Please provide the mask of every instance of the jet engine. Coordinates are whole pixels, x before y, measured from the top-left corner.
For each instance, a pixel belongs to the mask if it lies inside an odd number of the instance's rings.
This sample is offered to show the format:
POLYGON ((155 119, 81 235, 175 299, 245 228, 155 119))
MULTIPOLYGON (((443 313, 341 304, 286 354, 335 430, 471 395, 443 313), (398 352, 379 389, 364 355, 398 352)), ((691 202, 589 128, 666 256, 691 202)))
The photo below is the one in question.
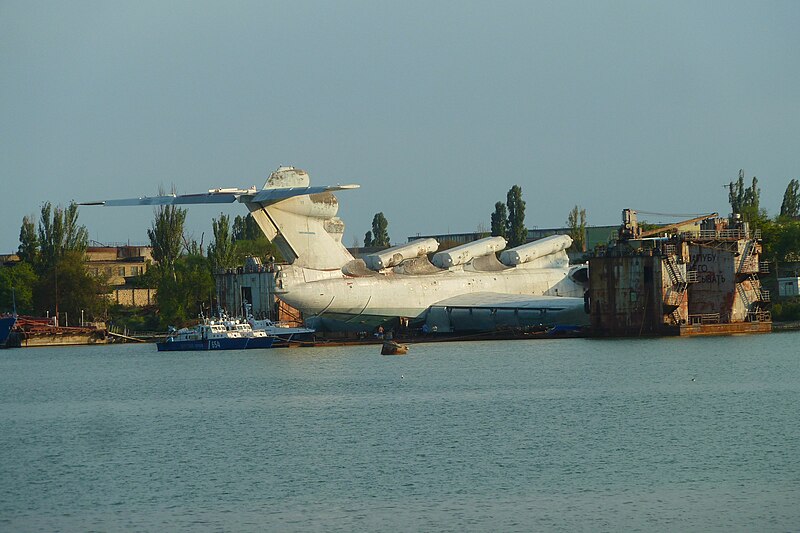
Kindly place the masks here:
POLYGON ((410 243, 389 248, 376 253, 370 254, 364 257, 364 261, 367 267, 372 270, 377 271, 398 265, 404 260, 413 258, 433 252, 438 249, 439 243, 433 238, 415 240, 410 243))
POLYGON ((498 237, 489 237, 452 248, 434 255, 432 261, 434 265, 440 268, 449 268, 454 266, 468 263, 471 259, 487 255, 504 249, 506 245, 505 238, 497 236, 498 237))
POLYGON ((512 249, 503 251, 500 256, 500 262, 508 266, 515 266, 529 262, 539 258, 560 252, 567 249, 572 243, 572 239, 566 235, 554 235, 539 240, 516 247, 512 249))

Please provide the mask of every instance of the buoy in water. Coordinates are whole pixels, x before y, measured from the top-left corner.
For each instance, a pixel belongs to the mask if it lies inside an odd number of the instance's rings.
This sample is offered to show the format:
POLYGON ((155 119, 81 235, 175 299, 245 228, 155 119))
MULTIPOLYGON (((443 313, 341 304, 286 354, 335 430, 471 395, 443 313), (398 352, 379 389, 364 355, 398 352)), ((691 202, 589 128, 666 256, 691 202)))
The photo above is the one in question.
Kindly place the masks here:
POLYGON ((400 344, 394 341, 387 341, 383 343, 381 351, 381 355, 403 355, 407 353, 408 349, 407 345, 400 344))

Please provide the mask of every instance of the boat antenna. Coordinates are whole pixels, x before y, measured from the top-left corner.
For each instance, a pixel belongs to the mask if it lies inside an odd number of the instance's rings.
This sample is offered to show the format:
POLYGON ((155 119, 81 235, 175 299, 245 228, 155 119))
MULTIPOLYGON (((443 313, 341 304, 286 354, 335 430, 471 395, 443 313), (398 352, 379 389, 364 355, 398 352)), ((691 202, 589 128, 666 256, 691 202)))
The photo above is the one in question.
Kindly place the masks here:
POLYGON ((15 297, 15 289, 13 285, 12 285, 11 289, 12 295, 12 302, 13 316, 17 318, 17 313, 15 297))

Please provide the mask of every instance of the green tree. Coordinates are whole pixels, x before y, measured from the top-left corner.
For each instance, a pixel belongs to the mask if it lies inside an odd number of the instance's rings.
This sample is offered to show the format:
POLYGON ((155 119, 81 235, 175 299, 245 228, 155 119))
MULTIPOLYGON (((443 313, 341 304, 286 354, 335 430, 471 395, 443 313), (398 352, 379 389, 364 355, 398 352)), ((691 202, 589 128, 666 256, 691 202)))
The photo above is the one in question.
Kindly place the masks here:
POLYGON ((372 236, 373 234, 372 246, 379 247, 386 247, 390 246, 390 239, 388 233, 388 222, 383 213, 381 212, 374 215, 372 223, 372 236))
POLYGON ((277 261, 282 260, 281 254, 277 248, 266 236, 258 225, 251 213, 244 217, 237 215, 234 220, 231 239, 234 246, 234 260, 235 264, 243 264, 246 257, 258 257, 262 262, 277 261))
POLYGON ((373 242, 372 233, 371 231, 367 231, 365 234, 364 239, 364 247, 367 248, 373 246, 373 242))
POLYGON ((800 189, 800 182, 796 179, 791 179, 785 191, 780 211, 780 217, 797 218, 800 214, 800 195, 798 189, 800 189))
POLYGON ((767 222, 767 216, 766 211, 760 208, 760 190, 758 187, 758 179, 753 176, 751 185, 747 187, 744 186, 744 171, 740 169, 738 178, 736 182, 731 181, 728 186, 729 190, 729 201, 731 208, 733 214, 741 214, 744 221, 748 222, 755 227, 761 227, 767 222))
POLYGON ((24 314, 31 314, 34 312, 33 303, 33 291, 38 279, 31 265, 26 262, 21 262, 12 266, 6 267, 0 267, 0 312, 11 312, 16 305, 17 313, 24 314))
POLYGON ((265 236, 252 215, 253 214, 248 214, 244 217, 237 215, 233 221, 232 240, 235 242, 242 240, 257 240, 265 236))
MULTIPOLYGON (((82 257, 88 245, 88 233, 85 226, 78 225, 78 205, 72 201, 65 210, 59 206, 54 209, 50 203, 46 201, 41 210, 41 217, 38 230, 39 259, 38 264, 40 273, 49 270, 66 254, 70 252, 77 252, 82 257)), ((27 234, 28 230, 25 226, 25 219, 23 219, 23 230, 25 234, 26 241, 20 243, 30 247, 30 241, 27 234)))
POLYGON ((577 205, 575 205, 568 215, 567 226, 569 229, 569 235, 573 241, 572 248, 579 251, 586 252, 586 210, 581 208, 577 205))
POLYGON ((509 248, 512 248, 524 244, 527 240, 527 230, 525 226, 525 202, 522 198, 522 190, 520 186, 514 185, 507 193, 508 225, 507 231, 509 248))
POLYGON ((772 261, 785 262, 791 262, 800 261, 800 220, 784 220, 776 222, 768 222, 762 227, 763 257, 772 261))
POLYGON ((280 253, 274 243, 271 242, 263 235, 258 238, 253 240, 244 240, 236 241, 235 246, 235 250, 236 264, 243 264, 246 257, 257 257, 263 262, 282 261, 280 253))
POLYGON ((500 236, 504 238, 507 238, 508 214, 505 203, 500 202, 496 202, 494 211, 491 215, 491 236, 500 236))
POLYGON ((728 186, 729 190, 729 205, 730 203, 732 213, 741 213, 744 201, 744 174, 743 169, 740 169, 738 179, 735 183, 731 181, 728 186))
POLYGON ((106 304, 104 279, 88 275, 85 266, 85 253, 88 243, 88 230, 78 223, 78 205, 72 201, 67 208, 54 207, 47 201, 42 207, 37 234, 34 238, 32 227, 33 223, 32 217, 24 217, 20 235, 20 250, 26 261, 33 261, 31 265, 38 278, 32 287, 32 307, 34 312, 42 315, 48 312, 66 313, 73 318, 72 323, 77 323, 82 312, 89 318, 97 318, 105 315, 106 304))
POLYGON ((152 249, 153 259, 163 266, 162 273, 171 275, 176 261, 180 254, 184 236, 184 227, 186 215, 186 211, 171 204, 157 207, 154 212, 155 218, 151 228, 147 230, 152 249))
POLYGON ((229 217, 221 213, 219 220, 212 218, 212 224, 214 236, 214 242, 208 246, 208 257, 213 269, 219 269, 230 268, 236 266, 237 262, 235 247, 230 231, 230 226, 229 217))
POLYGON ((156 297, 159 313, 159 323, 162 328, 169 326, 182 326, 192 322, 201 312, 207 313, 212 309, 215 286, 208 259, 197 254, 189 254, 178 257, 173 265, 172 275, 163 272, 164 267, 160 265, 153 268, 162 270, 162 275, 158 276, 158 289, 156 297))
POLYGON ((17 254, 21 260, 33 266, 38 260, 39 250, 39 243, 33 215, 32 217, 24 216, 20 231, 20 243, 17 254))
POLYGON ((204 256, 204 250, 203 246, 204 238, 204 233, 205 232, 201 233, 201 238, 199 242, 192 237, 183 236, 183 254, 204 256))
POLYGON ((75 325, 79 322, 82 310, 86 319, 104 317, 108 299, 104 295, 107 291, 103 278, 89 275, 85 267, 84 255, 81 251, 72 250, 66 252, 50 267, 41 275, 33 290, 35 311, 42 316, 47 312, 58 313, 60 324, 64 324, 63 315, 67 313, 69 320, 69 324, 75 325))

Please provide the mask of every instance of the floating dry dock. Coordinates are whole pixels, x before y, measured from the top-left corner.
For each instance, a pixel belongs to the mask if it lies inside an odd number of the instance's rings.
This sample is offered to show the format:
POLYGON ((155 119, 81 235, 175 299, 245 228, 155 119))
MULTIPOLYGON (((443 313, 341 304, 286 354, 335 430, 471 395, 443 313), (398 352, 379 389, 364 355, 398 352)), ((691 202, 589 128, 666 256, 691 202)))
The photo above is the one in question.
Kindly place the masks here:
POLYGON ((594 336, 681 335, 707 335, 770 332, 772 324, 769 310, 769 292, 762 288, 758 275, 765 272, 766 264, 759 261, 761 250, 760 234, 749 230, 748 226, 737 218, 731 221, 712 217, 703 219, 697 230, 672 233, 659 230, 644 232, 639 228, 634 211, 625 209, 618 239, 607 248, 597 251, 589 262, 590 287, 586 297, 594 336))

